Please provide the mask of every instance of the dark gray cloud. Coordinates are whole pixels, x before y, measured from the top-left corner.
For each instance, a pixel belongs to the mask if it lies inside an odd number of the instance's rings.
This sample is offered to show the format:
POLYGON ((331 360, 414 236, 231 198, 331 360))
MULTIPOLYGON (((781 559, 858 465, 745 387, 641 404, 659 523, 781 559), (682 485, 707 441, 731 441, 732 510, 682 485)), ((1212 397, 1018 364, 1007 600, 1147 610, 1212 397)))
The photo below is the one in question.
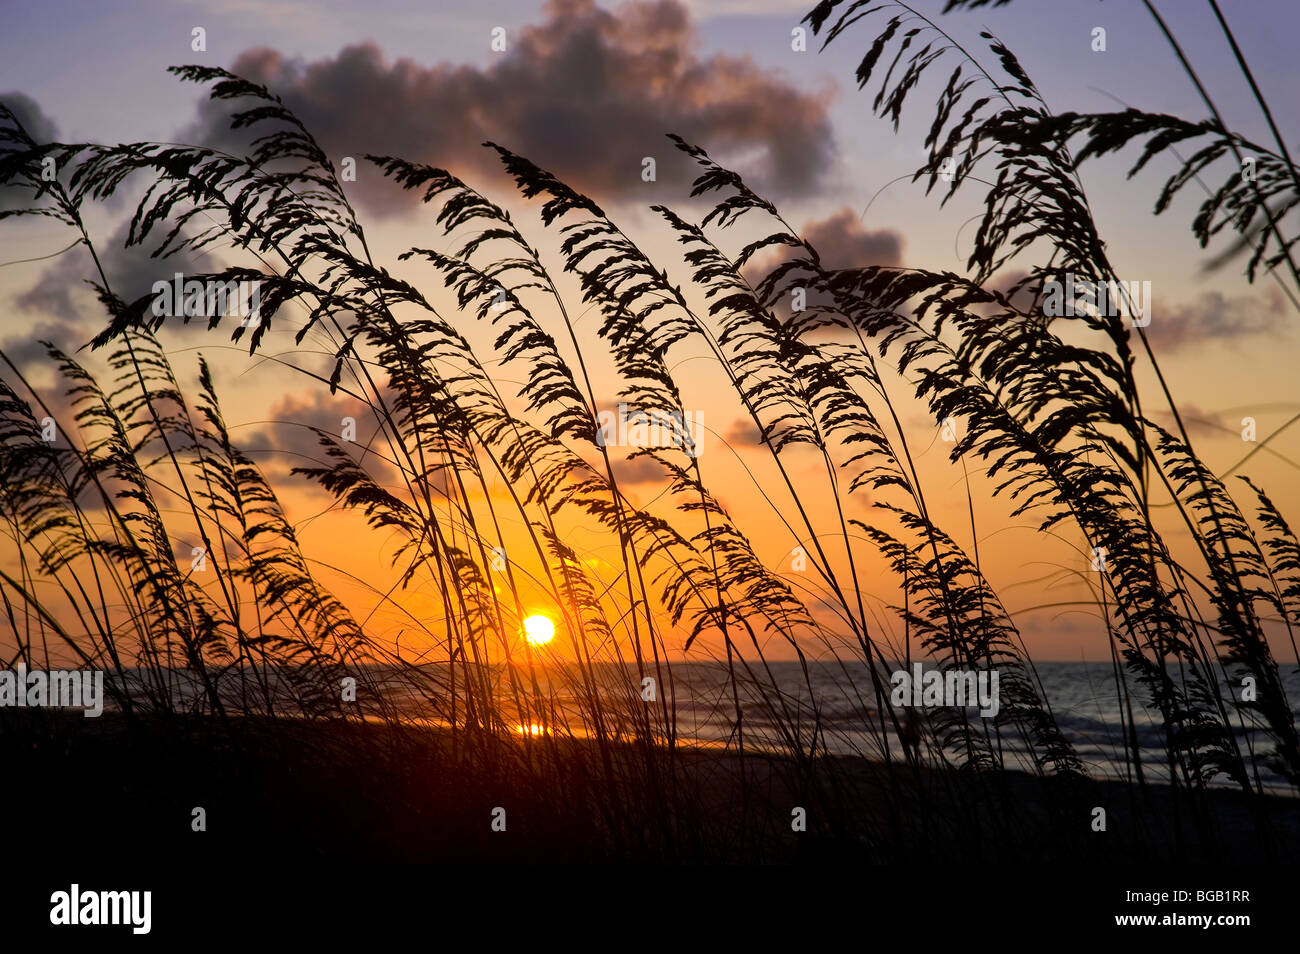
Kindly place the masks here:
POLYGON ((1146 334, 1157 355, 1202 346, 1217 346, 1246 337, 1287 333, 1294 317, 1284 297, 1274 288, 1262 293, 1229 297, 1218 291, 1206 291, 1193 301, 1169 305, 1153 286, 1153 308, 1146 334))
POLYGON ((57 320, 53 321, 40 321, 19 333, 0 339, 0 347, 8 358, 25 374, 42 364, 50 362, 46 342, 53 345, 66 354, 71 355, 92 336, 74 322, 57 320))
MULTIPOLYGON (((82 245, 64 252, 42 271, 36 282, 24 291, 17 292, 12 299, 17 311, 35 316, 35 321, 15 322, 0 335, 0 348, 25 373, 49 363, 45 341, 49 342, 70 356, 90 340, 107 317, 101 306, 93 302, 93 291, 85 280, 96 274, 91 257, 82 245)), ((111 256, 104 259, 107 270, 111 256)))
POLYGON ((650 484, 661 484, 666 486, 671 477, 664 467, 649 456, 642 456, 632 459, 612 459, 611 463, 616 479, 621 486, 630 486, 650 484))
MULTIPOLYGON (((95 295, 87 279, 99 280, 99 273, 86 247, 78 246, 60 256, 29 289, 18 294, 13 302, 22 311, 59 318, 61 326, 73 337, 82 337, 77 346, 89 340, 108 319, 99 303, 88 305, 78 292, 95 295)), ((175 273, 192 274, 218 271, 222 267, 205 252, 184 252, 161 259, 153 259, 149 254, 151 247, 126 247, 127 225, 123 224, 104 242, 95 245, 110 288, 119 298, 131 302, 151 292, 154 281, 171 281, 175 273)), ((206 322, 191 322, 192 328, 206 329, 206 322)))
POLYGON ((817 252, 826 268, 835 269, 871 266, 897 266, 902 264, 903 236, 893 229, 868 231, 863 227, 860 217, 853 209, 846 207, 826 218, 809 222, 803 226, 802 236, 817 252))
MULTIPOLYGON (((824 268, 831 270, 872 266, 897 266, 902 264, 903 235, 892 228, 869 231, 863 227, 860 217, 852 208, 844 207, 827 217, 809 221, 800 230, 800 235, 817 253, 824 268)), ((742 275, 754 288, 780 264, 792 257, 799 257, 800 250, 782 248, 757 256, 749 261, 742 270, 742 275)), ((804 308, 834 310, 834 296, 816 289, 804 289, 804 308)), ((775 304, 773 312, 781 321, 790 319, 795 302, 788 290, 775 304)), ((835 332, 822 328, 804 330, 810 340, 816 341, 834 337, 835 332)), ((795 280, 787 275, 783 285, 788 286, 795 280)))
POLYGON ((32 139, 38 143, 45 143, 57 141, 59 135, 57 126, 51 118, 47 116, 36 101, 20 91, 0 92, 0 102, 10 109, 32 139))
MULTIPOLYGON (((0 102, 10 109, 30 137, 37 143, 47 143, 58 140, 58 130, 53 120, 48 117, 34 99, 18 91, 0 93, 0 102)), ((40 204, 48 204, 48 198, 36 199, 33 190, 16 180, 0 183, 0 210, 7 211, 33 207, 40 204)), ((6 120, 6 128, 10 128, 6 120)))
MULTIPOLYGON (((410 203, 360 156, 381 153, 446 167, 467 178, 486 167, 500 169, 499 161, 480 142, 492 139, 539 164, 599 201, 633 197, 662 197, 665 182, 686 185, 699 169, 664 137, 671 131, 734 163, 756 186, 777 196, 812 193, 831 163, 834 146, 827 110, 831 93, 806 93, 746 57, 697 55, 695 29, 686 8, 676 0, 636 0, 610 12, 589 0, 551 0, 545 22, 507 33, 507 49, 487 69, 443 63, 430 67, 406 58, 390 61, 373 41, 346 47, 334 58, 303 64, 266 47, 247 50, 233 62, 232 71, 268 86, 298 115, 336 161, 347 155, 358 159, 356 193, 381 212, 407 208, 410 203), (658 183, 642 182, 642 158, 656 157, 658 183)), ((183 134, 230 145, 223 106, 202 105, 200 126, 183 134)))
MULTIPOLYGON (((1281 293, 1275 288, 1229 297, 1218 291, 1207 291, 1188 301, 1171 303, 1157 283, 1152 283, 1150 303, 1143 303, 1150 316, 1150 324, 1145 327, 1147 337, 1158 356, 1199 346, 1217 346, 1250 336, 1288 333, 1294 311, 1281 293)), ((994 277, 987 287, 1010 297, 1013 306, 1026 313, 1041 312, 1043 305, 1041 298, 1036 303, 1032 285, 1016 288, 1028 275, 1022 270, 1011 270, 994 277)))
POLYGON ((76 322, 82 310, 74 299, 74 291, 88 287, 85 282, 93 272, 80 270, 78 265, 87 264, 88 257, 80 254, 81 249, 75 249, 64 254, 56 265, 44 271, 35 284, 17 296, 15 302, 21 311, 52 315, 61 319, 66 328, 76 322))
MULTIPOLYGON (((803 225, 799 235, 815 249, 824 267, 833 270, 877 265, 884 266, 902 265, 903 235, 896 230, 884 229, 869 231, 864 228, 858 215, 852 208, 845 207, 825 218, 812 220, 803 225)), ((792 256, 793 252, 788 249, 779 249, 758 256, 746 264, 741 273, 752 283, 756 284, 778 265, 792 256)))
POLYGON ((722 438, 735 450, 762 445, 762 439, 758 429, 750 418, 742 417, 734 420, 722 438))
MULTIPOLYGON (((373 412, 355 397, 339 393, 332 395, 324 388, 285 396, 270 408, 268 420, 249 427, 232 430, 232 440, 270 475, 283 478, 295 467, 326 465, 329 460, 317 434, 311 428, 317 428, 353 451, 353 456, 377 483, 388 485, 396 479, 396 471, 387 461, 376 455, 388 453, 382 438, 374 439, 379 427, 373 412), (355 442, 348 445, 341 440, 345 417, 355 420, 355 442), (374 452, 364 453, 368 446, 374 452)), ((295 478, 301 483, 306 483, 305 478, 295 478)))

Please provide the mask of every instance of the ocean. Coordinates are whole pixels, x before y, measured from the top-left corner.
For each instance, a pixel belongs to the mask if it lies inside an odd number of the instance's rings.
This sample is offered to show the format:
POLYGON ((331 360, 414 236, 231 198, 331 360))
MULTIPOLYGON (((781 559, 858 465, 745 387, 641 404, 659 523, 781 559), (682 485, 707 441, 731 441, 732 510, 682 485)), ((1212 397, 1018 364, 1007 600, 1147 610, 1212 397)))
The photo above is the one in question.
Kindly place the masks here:
MULTIPOLYGON (((679 744, 715 746, 744 744, 748 750, 788 751, 792 733, 806 750, 817 728, 819 750, 835 755, 882 758, 880 718, 867 665, 861 662, 817 661, 804 666, 797 662, 774 662, 738 670, 734 688, 723 663, 711 662, 673 663, 668 670, 597 662, 591 672, 608 730, 631 733, 633 720, 648 710, 661 734, 671 725, 679 744)), ((1089 776, 1126 779, 1131 769, 1124 745, 1121 691, 1110 663, 1035 663, 1041 690, 1063 735, 1073 745, 1089 776)), ((492 667, 487 674, 492 693, 502 701, 503 716, 520 733, 586 735, 591 721, 591 695, 573 667, 538 666, 534 670, 514 669, 522 694, 512 691, 507 667, 492 667), (545 698, 545 713, 536 712, 535 699, 545 698)), ((357 685, 357 706, 371 719, 383 712, 410 723, 447 724, 453 676, 458 695, 464 693, 465 667, 451 670, 444 664, 428 664, 405 672, 388 667, 369 667, 357 685)), ((1143 705, 1144 690, 1125 673, 1143 770, 1149 782, 1169 779, 1159 714, 1143 705)), ((1268 752, 1272 744, 1263 730, 1243 721, 1234 733, 1244 754, 1268 752)), ((1003 729, 1001 741, 1007 767, 1031 769, 1033 764, 1014 730, 1003 729)), ((271 678, 271 693, 277 710, 290 712, 302 693, 282 674, 271 678)), ((237 687, 229 673, 221 682, 223 699, 236 710, 257 704, 259 695, 237 687)), ((1300 671, 1293 663, 1281 666, 1283 682, 1294 716, 1300 719, 1300 671)), ((173 692, 181 707, 200 697, 200 685, 192 674, 174 673, 173 692)), ((1255 760, 1261 784, 1268 789, 1295 795, 1295 790, 1260 757, 1255 760)), ((899 711, 909 719, 926 719, 932 711, 923 707, 899 711)), ((143 697, 136 670, 128 675, 133 697, 143 697)), ((893 755, 903 754, 893 731, 886 734, 893 755)), ((977 708, 968 708, 969 717, 979 723, 977 708)), ((1210 784, 1235 785, 1222 776, 1210 784)), ((1224 699, 1230 696, 1227 684, 1220 685, 1224 699)), ((120 681, 110 672, 110 685, 120 681)))

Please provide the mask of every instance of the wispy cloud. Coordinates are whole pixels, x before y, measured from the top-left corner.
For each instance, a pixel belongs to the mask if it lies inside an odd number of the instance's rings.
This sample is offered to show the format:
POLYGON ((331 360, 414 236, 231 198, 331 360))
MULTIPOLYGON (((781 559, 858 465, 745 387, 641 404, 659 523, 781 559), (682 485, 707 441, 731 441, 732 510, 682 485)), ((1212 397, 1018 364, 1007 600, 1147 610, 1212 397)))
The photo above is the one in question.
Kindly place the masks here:
POLYGON ((1246 337, 1282 333, 1293 323, 1294 315, 1290 314, 1283 296, 1274 288, 1263 293, 1228 296, 1218 291, 1208 291, 1190 302, 1163 306, 1158 298, 1146 334, 1157 353, 1189 349, 1200 346, 1233 342, 1246 337))

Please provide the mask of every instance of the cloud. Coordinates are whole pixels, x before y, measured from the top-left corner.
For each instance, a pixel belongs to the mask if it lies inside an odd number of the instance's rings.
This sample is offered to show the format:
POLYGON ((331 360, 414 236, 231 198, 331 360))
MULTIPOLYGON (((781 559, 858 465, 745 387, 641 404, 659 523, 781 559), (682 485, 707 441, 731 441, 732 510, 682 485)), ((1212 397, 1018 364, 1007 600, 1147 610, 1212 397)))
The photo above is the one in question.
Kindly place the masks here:
MULTIPOLYGON (((695 26, 687 9, 676 0, 634 0, 611 13, 589 0, 551 0, 545 22, 507 33, 507 49, 487 68, 442 63, 430 67, 405 58, 390 61, 373 41, 345 47, 335 58, 303 63, 266 47, 247 50, 234 61, 232 71, 266 85, 286 102, 336 161, 347 155, 358 159, 358 183, 348 185, 378 212, 396 212, 411 202, 359 157, 365 154, 388 154, 448 168, 467 178, 487 168, 500 170, 499 160, 480 144, 489 138, 525 156, 600 201, 663 196, 664 181, 690 182, 699 168, 670 144, 664 135, 672 131, 708 149, 719 161, 734 161, 753 186, 779 197, 815 191, 832 162, 834 145, 828 113, 831 91, 804 92, 747 57, 697 55, 695 26), (656 158, 657 183, 642 182, 643 157, 656 158)), ((200 126, 183 134, 231 146, 223 107, 206 101, 200 108, 200 126)))
POLYGON ((642 456, 632 459, 612 459, 611 463, 616 479, 621 486, 630 486, 650 484, 659 484, 666 485, 670 478, 664 467, 648 456, 642 456))
MULTIPOLYGON (((1180 402, 1178 409, 1178 416, 1189 436, 1220 437, 1227 433, 1237 437, 1241 426, 1222 413, 1206 409, 1194 403, 1180 402)), ((1150 412, 1157 422, 1172 433, 1177 433, 1177 421, 1171 411, 1158 407, 1150 412)))
MULTIPOLYGON (((156 280, 171 280, 175 273, 194 274, 219 271, 221 266, 205 252, 186 251, 160 259, 151 257, 152 246, 125 247, 129 224, 123 222, 106 242, 95 244, 112 292, 129 302, 150 293, 156 280)), ((78 246, 59 257, 40 277, 34 285, 16 296, 15 302, 21 310, 52 315, 68 323, 84 319, 87 310, 74 298, 73 292, 79 290, 94 294, 87 280, 99 281, 99 274, 90 255, 84 247, 78 246)), ((150 238, 154 247, 166 233, 160 231, 150 238)), ((105 319, 101 306, 95 305, 96 320, 105 319)))
MULTIPOLYGON (((18 91, 0 93, 0 102, 9 108, 30 137, 38 144, 58 141, 58 130, 53 120, 48 117, 34 99, 18 91)), ((33 190, 15 180, 0 183, 0 210, 6 211, 32 207, 49 203, 48 198, 36 199, 33 190)), ((5 128, 13 128, 6 119, 5 128)))
POLYGON ((1229 342, 1250 336, 1283 333, 1290 326, 1290 317, 1284 297, 1275 288, 1262 295, 1252 294, 1229 297, 1217 291, 1207 291, 1191 302, 1162 307, 1160 296, 1156 295, 1149 326, 1145 330, 1152 347, 1160 354, 1200 345, 1229 342))
MULTIPOLYGON (((21 368, 24 362, 47 360, 42 340, 49 340, 69 355, 89 342, 109 320, 88 280, 100 280, 90 253, 81 245, 64 253, 42 272, 34 284, 13 296, 16 309, 39 316, 34 329, 0 339, 0 346, 21 368)), ((128 227, 124 222, 106 242, 96 244, 99 257, 112 291, 128 303, 151 293, 155 281, 170 281, 177 272, 189 275, 220 271, 223 266, 205 252, 186 251, 161 259, 150 257, 151 247, 125 247, 128 227)), ((184 322, 178 319, 165 322, 160 337, 178 333, 196 338, 208 333, 206 319, 184 322)), ((234 326, 223 325, 227 335, 234 326)), ((154 245, 165 233, 159 233, 154 240, 154 245)))
MULTIPOLYGON (((82 245, 65 252, 43 271, 35 283, 25 290, 14 294, 14 304, 18 311, 37 315, 36 322, 14 322, 21 331, 0 338, 0 347, 21 370, 49 361, 43 341, 48 341, 70 356, 88 342, 108 318, 102 307, 93 301, 93 290, 84 280, 97 276, 90 256, 82 245)), ((112 253, 106 251, 104 259, 106 271, 111 272, 112 253)))
MULTIPOLYGON (((890 229, 868 231, 863 227, 859 215, 851 208, 846 206, 824 218, 808 221, 800 230, 800 236, 815 249, 824 268, 831 270, 872 266, 897 266, 902 264, 903 237, 900 232, 890 229)), ((801 250, 782 248, 757 255, 741 269, 742 275, 754 288, 781 263, 792 257, 799 257, 801 250)), ((805 289, 804 308, 834 310, 835 301, 831 294, 815 289, 805 289)), ((791 317, 794 301, 790 293, 785 293, 776 301, 773 313, 784 322, 791 317)), ((834 332, 823 328, 805 330, 810 340, 817 341, 836 336, 834 332)), ((801 272, 797 272, 784 278, 785 285, 790 285, 801 272)))
POLYGON ((49 362, 45 341, 52 344, 65 354, 72 355, 92 336, 74 323, 63 321, 42 321, 24 332, 0 340, 0 348, 14 365, 26 374, 36 365, 49 362))
MULTIPOLYGON (((1143 304, 1152 318, 1145 330, 1148 339, 1159 354, 1167 354, 1199 344, 1223 343, 1254 335, 1286 333, 1291 323, 1291 310, 1283 295, 1275 288, 1269 288, 1258 294, 1250 293, 1229 297, 1218 291, 1206 291, 1192 301, 1172 303, 1160 295, 1159 285, 1152 284, 1153 305, 1143 304)), ((986 287, 1007 296, 1014 307, 1025 313, 1042 312, 1042 299, 1035 300, 1033 283, 1017 288, 1028 276, 1027 272, 1017 269, 997 274, 986 287)))
POLYGON ((902 264, 903 236, 895 230, 883 229, 868 232, 862 225, 860 217, 852 208, 845 207, 827 218, 808 222, 803 226, 802 237, 817 251, 825 268, 834 269, 873 266, 897 266, 902 264))
MULTIPOLYGON (((825 218, 810 220, 800 230, 800 236, 815 249, 824 267, 832 270, 876 265, 885 266, 897 266, 902 264, 903 237, 900 232, 890 229, 867 231, 862 225, 860 218, 852 208, 846 206, 825 218)), ((742 270, 743 276, 753 284, 758 283, 780 263, 796 254, 793 250, 783 248, 759 255, 749 261, 742 270)))
POLYGON ((755 447, 762 446, 762 440, 758 429, 750 418, 742 417, 734 420, 722 438, 734 449, 737 450, 748 447, 755 447))
POLYGON ((38 103, 28 95, 18 91, 0 93, 0 102, 10 109, 31 138, 38 143, 46 143, 58 140, 58 129, 53 120, 47 116, 38 103))
MULTIPOLYGON (((1008 299, 1012 307, 1024 313, 1031 313, 1037 311, 1037 303, 1033 283, 1021 284, 1029 278, 1029 273, 1020 268, 997 273, 985 286, 986 290, 999 293, 1008 299)), ((986 310, 993 310, 991 305, 986 310)))
POLYGON ((32 287, 17 295, 15 302, 21 311, 41 313, 55 316, 63 320, 63 324, 68 327, 75 323, 81 311, 74 300, 73 291, 85 287, 83 279, 90 277, 90 272, 79 271, 76 265, 68 263, 83 260, 86 256, 78 255, 79 249, 65 254, 58 264, 46 270, 32 287))
POLYGON ((359 400, 349 395, 314 389, 284 396, 270 408, 268 420, 248 429, 232 429, 232 440, 271 474, 285 476, 293 467, 326 465, 329 459, 313 427, 329 435, 343 447, 353 449, 353 456, 377 483, 388 484, 396 479, 396 469, 378 454, 387 454, 387 447, 381 436, 376 437, 379 427, 373 412, 359 400), (355 421, 355 440, 351 443, 342 440, 346 417, 355 421))

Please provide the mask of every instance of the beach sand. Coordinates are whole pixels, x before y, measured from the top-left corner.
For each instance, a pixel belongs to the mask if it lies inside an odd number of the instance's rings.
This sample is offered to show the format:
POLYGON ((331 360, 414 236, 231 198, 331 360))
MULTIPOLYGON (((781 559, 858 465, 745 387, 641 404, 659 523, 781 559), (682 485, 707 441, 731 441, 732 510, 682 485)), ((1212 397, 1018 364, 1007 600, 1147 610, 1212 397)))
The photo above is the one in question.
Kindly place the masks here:
POLYGON ((821 757, 801 766, 792 759, 719 750, 610 745, 545 737, 483 740, 445 730, 365 724, 239 719, 223 730, 210 720, 171 720, 129 726, 116 715, 90 720, 47 711, 0 713, 0 755, 7 771, 0 806, 9 820, 9 848, 47 853, 83 848, 91 836, 97 851, 148 861, 202 857, 215 861, 275 857, 421 862, 949 863, 1060 862, 1103 865, 1135 861, 1250 863, 1300 858, 1300 798, 1248 796, 1226 788, 1191 794, 1162 786, 1000 772, 939 771, 845 757, 821 757), (195 808, 202 808, 206 831, 194 831, 195 808), (1096 830, 1096 808, 1105 809, 1105 831, 1096 830))

